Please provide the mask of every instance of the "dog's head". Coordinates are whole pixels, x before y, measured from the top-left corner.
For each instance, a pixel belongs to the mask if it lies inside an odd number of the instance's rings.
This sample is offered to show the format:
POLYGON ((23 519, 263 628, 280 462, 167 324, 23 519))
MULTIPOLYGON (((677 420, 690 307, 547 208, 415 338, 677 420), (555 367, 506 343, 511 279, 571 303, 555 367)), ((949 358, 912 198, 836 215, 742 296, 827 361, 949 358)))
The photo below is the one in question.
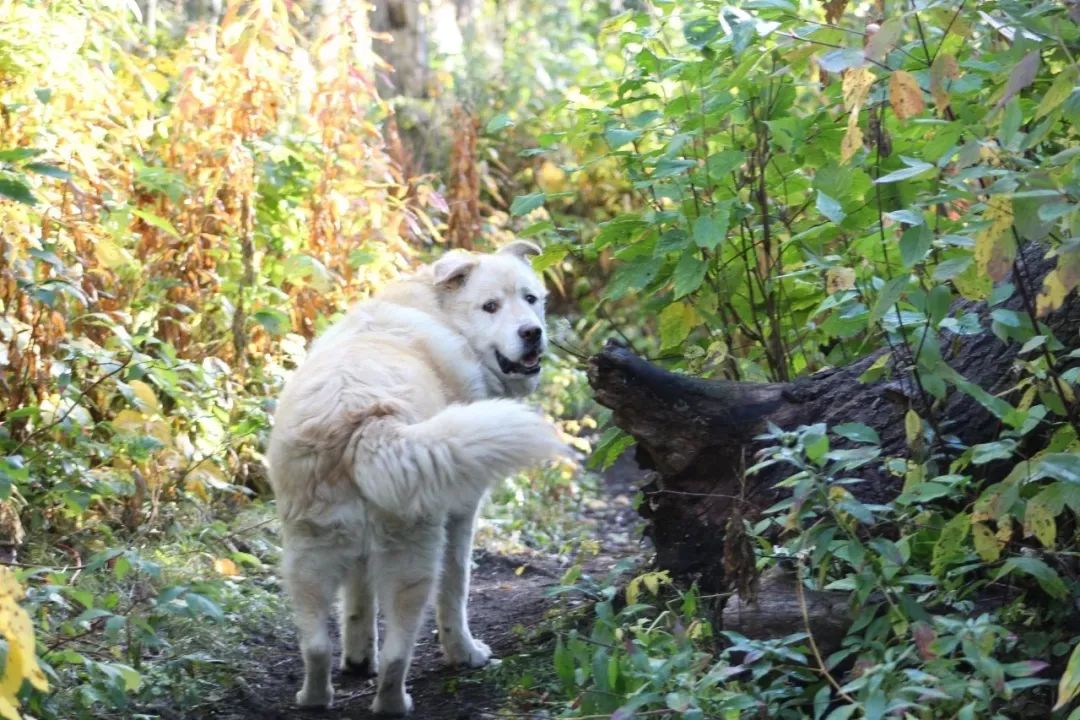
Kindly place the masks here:
POLYGON ((547 345, 544 316, 545 291, 542 282, 530 266, 527 258, 540 252, 538 246, 526 241, 514 241, 492 254, 477 254, 458 251, 449 252, 433 264, 433 281, 439 294, 440 304, 455 327, 467 340, 492 375, 497 377, 505 395, 516 396, 524 395, 535 389, 538 383, 542 357, 547 345))

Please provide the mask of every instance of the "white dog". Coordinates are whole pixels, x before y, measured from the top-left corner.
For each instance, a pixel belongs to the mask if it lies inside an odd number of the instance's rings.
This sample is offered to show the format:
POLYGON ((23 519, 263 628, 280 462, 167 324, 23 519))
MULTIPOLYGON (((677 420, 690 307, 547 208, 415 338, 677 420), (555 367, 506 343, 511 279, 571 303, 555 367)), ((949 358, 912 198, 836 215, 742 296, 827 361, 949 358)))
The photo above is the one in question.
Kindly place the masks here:
POLYGON ((454 251, 353 309, 314 344, 307 359, 288 382, 278 404, 268 452, 271 478, 284 528, 283 577, 294 606, 305 670, 304 683, 296 698, 300 706, 327 706, 332 702, 330 620, 335 594, 343 588, 341 668, 379 676, 372 710, 381 714, 407 714, 413 706, 404 684, 419 626, 437 580, 436 619, 443 651, 449 664, 480 667, 490 659, 490 648, 471 636, 466 615, 471 547, 476 510, 486 491, 502 477, 564 451, 551 425, 524 405, 505 398, 522 396, 536 388, 544 347, 544 288, 526 260, 539 248, 519 240, 488 256, 454 251), (386 638, 377 656, 376 604, 384 615, 386 638))

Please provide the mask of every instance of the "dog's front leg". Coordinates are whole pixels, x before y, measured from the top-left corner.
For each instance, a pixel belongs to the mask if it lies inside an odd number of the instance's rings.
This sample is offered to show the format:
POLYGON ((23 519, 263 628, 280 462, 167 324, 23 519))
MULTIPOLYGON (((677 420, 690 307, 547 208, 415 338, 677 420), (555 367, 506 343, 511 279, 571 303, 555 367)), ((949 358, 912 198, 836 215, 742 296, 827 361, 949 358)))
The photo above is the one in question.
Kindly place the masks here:
POLYGON ((465 515, 451 515, 447 521, 447 533, 442 573, 438 592, 436 613, 439 636, 446 660, 452 666, 480 667, 486 664, 491 656, 491 650, 487 645, 473 638, 468 625, 467 608, 470 580, 471 554, 476 512, 465 515))

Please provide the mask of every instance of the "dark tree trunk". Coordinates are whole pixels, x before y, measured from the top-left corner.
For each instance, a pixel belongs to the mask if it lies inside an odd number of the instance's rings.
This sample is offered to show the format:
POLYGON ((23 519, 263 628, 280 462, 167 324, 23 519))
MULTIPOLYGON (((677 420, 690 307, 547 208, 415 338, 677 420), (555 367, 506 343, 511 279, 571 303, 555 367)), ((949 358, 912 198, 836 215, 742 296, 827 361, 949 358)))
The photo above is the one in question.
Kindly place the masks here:
MULTIPOLYGON (((638 464, 655 471, 639 511, 647 518, 659 565, 686 581, 696 580, 708 592, 724 590, 724 528, 734 510, 751 517, 780 498, 774 484, 791 474, 779 464, 747 477, 744 472, 765 444, 754 439, 771 423, 785 429, 822 422, 831 425, 859 421, 875 429, 881 437, 883 457, 907 455, 904 415, 910 407, 927 416, 922 396, 904 360, 893 355, 885 379, 863 384, 857 380, 879 356, 880 351, 847 366, 826 370, 793 382, 764 384, 704 380, 672 373, 645 361, 620 344, 610 343, 590 361, 589 378, 598 402, 612 409, 615 423, 636 439, 638 464)), ((983 334, 940 337, 948 364, 970 381, 995 394, 1006 390, 1015 382, 1009 373, 1019 348, 1016 343, 1005 344, 987 329, 983 334)), ((992 440, 998 433, 1000 422, 967 394, 952 390, 934 414, 943 435, 954 435, 966 445, 992 440)), ((897 495, 903 480, 869 465, 862 474, 864 482, 849 488, 863 502, 887 502, 897 495)), ((1080 301, 1072 294, 1061 309, 1043 319, 1059 340, 1076 347, 1080 320, 1080 301)), ((1044 249, 1028 245, 1018 261, 1032 297, 1054 262, 1044 259, 1044 249)), ((985 329, 990 325, 987 304, 960 302, 953 311, 977 312, 985 329)), ((1025 313, 1025 304, 1019 293, 999 306, 1025 313)))

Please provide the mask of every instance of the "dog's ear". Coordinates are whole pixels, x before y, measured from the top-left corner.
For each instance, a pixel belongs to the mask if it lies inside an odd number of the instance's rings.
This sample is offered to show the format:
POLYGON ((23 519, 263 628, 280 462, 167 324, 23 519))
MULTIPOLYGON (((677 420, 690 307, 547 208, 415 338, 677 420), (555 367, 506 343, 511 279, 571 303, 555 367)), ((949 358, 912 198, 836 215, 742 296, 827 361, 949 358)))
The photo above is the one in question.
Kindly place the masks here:
POLYGON ((500 248, 496 253, 501 255, 505 254, 514 256, 526 262, 529 256, 535 256, 541 254, 541 249, 538 245, 526 240, 515 240, 500 248))
POLYGON ((433 278, 435 286, 449 289, 461 287, 466 281, 468 276, 478 263, 478 259, 471 254, 461 251, 452 251, 445 254, 433 264, 433 278))

